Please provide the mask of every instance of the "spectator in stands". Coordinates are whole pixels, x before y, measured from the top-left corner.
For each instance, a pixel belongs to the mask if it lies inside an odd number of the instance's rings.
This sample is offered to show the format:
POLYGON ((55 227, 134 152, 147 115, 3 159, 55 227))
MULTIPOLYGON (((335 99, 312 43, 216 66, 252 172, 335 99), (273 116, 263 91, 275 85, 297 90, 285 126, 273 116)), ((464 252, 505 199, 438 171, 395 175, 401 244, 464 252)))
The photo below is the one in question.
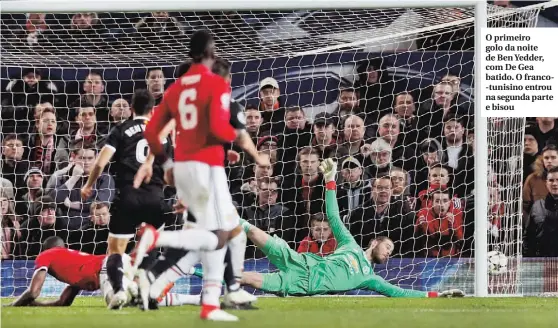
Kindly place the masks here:
POLYGON ((386 236, 393 240, 394 244, 394 254, 400 255, 404 255, 412 250, 412 239, 414 227, 414 213, 403 207, 401 202, 392 202, 391 199, 393 187, 389 176, 383 176, 373 180, 371 196, 361 207, 350 213, 348 220, 349 230, 359 244, 363 247, 369 245, 370 241, 379 236, 386 236))
POLYGON ((271 76, 260 81, 259 104, 259 108, 261 112, 263 122, 261 126, 260 135, 265 131, 268 133, 282 133, 284 129, 285 109, 281 106, 280 95, 280 90, 278 82, 271 76))
MULTIPOLYGON (((77 125, 71 129, 69 138, 64 138, 61 142, 60 152, 69 152, 72 143, 78 140, 83 140, 88 143, 95 144, 97 148, 102 148, 104 142, 104 138, 102 138, 108 134, 108 125, 105 123, 98 123, 96 117, 96 109, 93 107, 82 107, 78 109, 78 114, 76 118, 77 125)), ((58 168, 64 167, 68 163, 58 163, 58 168)), ((69 154, 64 156, 65 158, 69 158, 69 154)))
POLYGON ((325 185, 323 175, 320 174, 318 169, 320 161, 318 152, 313 148, 309 146, 301 148, 296 159, 300 174, 285 176, 281 189, 282 192, 281 197, 282 202, 293 211, 296 215, 306 217, 305 226, 307 226, 307 214, 321 213, 325 211, 324 202, 324 192, 325 185))
POLYGON ((360 117, 355 115, 351 115, 346 118, 344 127, 342 147, 339 148, 336 155, 337 158, 343 158, 347 156, 356 156, 362 154, 361 150, 365 143, 365 128, 363 119, 360 117))
POLYGON ((118 98, 112 103, 110 113, 111 123, 113 123, 111 127, 118 123, 119 123, 131 117, 131 110, 128 101, 123 98, 118 98))
POLYGON ((285 173, 283 166, 284 163, 282 161, 278 161, 279 158, 283 158, 282 151, 278 147, 279 139, 274 136, 265 136, 260 138, 257 142, 257 149, 260 153, 264 153, 269 155, 270 159, 270 163, 272 164, 273 170, 273 176, 275 177, 284 175, 285 173))
POLYGON ((418 117, 419 139, 430 138, 442 139, 443 124, 443 120, 448 113, 458 113, 458 107, 453 104, 454 94, 452 84, 448 82, 440 82, 434 86, 431 99, 426 100, 420 107, 418 113, 418 117))
POLYGON ((528 235, 529 255, 531 256, 554 257, 558 256, 558 167, 554 167, 548 170, 546 181, 546 185, 548 193, 545 198, 535 201, 530 213, 530 217, 531 227, 528 235))
POLYGON ((447 188, 441 187, 431 191, 428 196, 432 201, 432 205, 422 209, 417 213, 417 217, 415 241, 417 246, 415 250, 429 257, 449 257, 460 256, 463 240, 463 211, 459 208, 452 205, 451 196, 452 192, 447 188))
POLYGON ((304 112, 300 107, 289 107, 285 109, 285 127, 283 131, 279 132, 279 146, 281 150, 279 161, 283 164, 282 173, 284 175, 294 174, 296 167, 296 159, 299 149, 311 145, 312 133, 312 125, 308 123, 304 112))
POLYGON ((527 178, 534 170, 534 165, 538 155, 539 151, 539 145, 536 138, 537 133, 532 125, 527 125, 525 129, 524 140, 523 163, 523 182, 524 184, 527 178))
POLYGON ((161 102, 163 94, 165 90, 165 85, 166 81, 164 73, 162 68, 158 67, 152 67, 147 69, 146 78, 146 83, 147 89, 153 96, 155 100, 155 104, 157 105, 161 102))
POLYGON ((414 208, 414 198, 410 194, 409 182, 411 179, 409 173, 405 170, 401 168, 393 166, 389 172, 389 175, 392 181, 392 196, 394 200, 397 200, 407 202, 410 208, 414 208))
POLYGON ((18 200, 16 207, 16 212, 20 215, 25 216, 29 214, 29 209, 35 201, 37 201, 44 193, 43 187, 44 179, 44 174, 40 169, 36 168, 32 168, 26 172, 24 178, 26 185, 26 193, 22 195, 20 200, 18 200))
POLYGON ((0 189, 8 198, 13 199, 15 198, 15 194, 13 185, 9 180, 2 178, 0 178, 0 189))
POLYGON ((260 126, 263 124, 262 114, 257 108, 253 107, 249 107, 247 106, 245 110, 246 120, 246 129, 249 134, 254 142, 255 144, 259 135, 260 126))
POLYGON ((441 78, 441 82, 447 82, 451 84, 453 89, 453 104, 457 106, 462 110, 461 115, 465 115, 468 120, 465 126, 466 128, 470 127, 473 122, 474 109, 474 105, 473 101, 469 99, 462 95, 461 90, 461 79, 456 75, 448 74, 441 78))
POLYGON ((360 87, 360 108, 366 113, 366 117, 365 121, 370 122, 377 122, 379 118, 388 112, 391 112, 391 107, 393 103, 393 98, 395 94, 395 84, 387 69, 384 58, 375 58, 367 59, 357 64, 358 83, 360 87))
POLYGON ((341 169, 341 174, 343 178, 343 182, 338 186, 337 195, 338 202, 341 218, 358 208, 362 207, 364 202, 370 199, 371 187, 370 180, 363 180, 363 169, 361 163, 356 157, 349 156, 342 162, 341 169))
POLYGON ((76 110, 68 120, 73 121, 75 116, 78 114, 77 109, 88 107, 94 107, 96 110, 96 114, 97 122, 109 122, 109 114, 108 97, 104 94, 105 90, 104 82, 101 73, 92 70, 86 77, 83 84, 83 88, 84 94, 70 105, 71 108, 75 108, 76 110))
POLYGON ((11 134, 4 137, 2 144, 2 159, 0 162, 2 177, 10 181, 15 188, 15 200, 21 200, 25 187, 25 180, 24 178, 25 174, 29 169, 29 163, 22 160, 24 152, 23 142, 16 134, 11 134))
POLYGON ((553 144, 558 145, 558 125, 556 125, 556 117, 537 117, 536 120, 537 124, 536 129, 536 133, 537 133, 536 137, 539 147, 544 148, 548 144, 553 144))
POLYGON ((350 115, 357 115, 361 113, 361 110, 359 106, 360 99, 358 90, 352 87, 348 87, 340 89, 338 98, 337 102, 337 106, 332 112, 331 118, 335 128, 335 134, 337 134, 337 131, 342 131, 344 126, 344 122, 346 118, 350 115))
POLYGON ((24 158, 28 159, 31 166, 40 168, 46 175, 50 175, 55 171, 57 163, 64 162, 68 160, 65 154, 57 152, 61 148, 63 137, 57 134, 57 123, 56 116, 53 109, 44 107, 39 117, 39 124, 36 133, 30 133, 26 141, 27 147, 26 149, 27 153, 26 155, 24 151, 24 158))
POLYGON ((391 163, 395 166, 402 167, 408 170, 412 170, 415 169, 416 162, 413 147, 404 145, 405 135, 401 134, 400 128, 401 128, 400 122, 396 115, 392 114, 387 114, 379 119, 377 136, 387 142, 390 146, 392 150, 391 153, 391 163))
POLYGON ((18 242, 21 251, 21 255, 26 259, 33 258, 41 252, 42 243, 49 237, 54 236, 59 236, 67 243, 67 231, 68 227, 66 218, 56 216, 56 204, 52 198, 48 196, 42 196, 35 201, 30 209, 30 214, 29 218, 21 224, 21 237, 18 242))
POLYGON ((30 13, 27 20, 25 29, 27 34, 26 41, 29 46, 33 46, 38 43, 39 35, 48 31, 49 26, 46 21, 46 14, 42 13, 30 13))
POLYGON ((148 45, 152 46, 154 44, 161 49, 165 49, 165 47, 172 48, 173 45, 179 45, 182 41, 183 35, 182 28, 179 22, 167 12, 161 11, 163 12, 153 12, 148 16, 137 22, 135 26, 137 33, 138 46, 143 45, 148 45))
MULTIPOLYGON (((273 176, 273 165, 264 166, 253 164, 253 174, 245 183, 244 182, 240 188, 240 193, 232 192, 235 196, 235 201, 243 206, 245 206, 254 203, 254 201, 258 192, 258 186, 264 181, 266 181, 273 176)), ((264 157, 266 155, 260 154, 264 157)))
POLYGON ((428 174, 428 185, 427 189, 422 190, 418 193, 418 197, 419 205, 420 209, 431 207, 431 200, 429 196, 432 191, 438 189, 442 187, 446 188, 447 186, 451 185, 452 177, 453 172, 451 168, 440 163, 434 163, 429 167, 428 174))
POLYGON ((73 230, 79 229, 83 224, 83 220, 90 217, 90 207, 93 200, 104 202, 111 202, 115 195, 115 187, 113 178, 108 173, 102 173, 93 189, 93 193, 89 199, 82 201, 80 191, 82 186, 86 181, 95 161, 97 155, 94 146, 90 144, 84 143, 82 148, 77 148, 73 151, 75 156, 72 168, 68 171, 68 175, 59 177, 53 190, 49 193, 59 206, 63 215, 69 217, 69 224, 68 229, 73 230))
POLYGON ((365 179, 371 178, 373 179, 384 175, 388 175, 393 165, 392 160, 392 147, 383 139, 379 138, 370 144, 365 144, 361 150, 363 158, 362 163, 365 170, 365 179))
POLYGON ((51 103, 55 103, 55 97, 58 92, 58 87, 52 82, 42 78, 46 76, 40 68, 22 68, 21 79, 14 80, 10 81, 2 94, 2 106, 22 106, 33 107, 40 103, 48 102, 51 103))
MULTIPOLYGON (((263 179, 258 186, 256 201, 248 206, 244 207, 240 210, 241 216, 243 218, 252 224, 272 235, 276 235, 289 243, 293 248, 297 242, 296 238, 299 228, 295 218, 289 209, 277 203, 278 194, 279 192, 277 182, 272 179, 263 179)), ((265 257, 262 253, 257 252, 253 245, 248 248, 251 254, 246 255, 247 258, 259 257, 265 257)))
POLYGON ((73 233, 73 240, 79 240, 79 244, 75 245, 70 245, 70 247, 91 254, 102 255, 107 253, 107 241, 109 233, 108 226, 111 216, 109 210, 109 203, 95 201, 91 204, 90 215, 90 220, 86 221, 81 228, 73 233))
POLYGON ((523 201, 523 211, 525 224, 528 226, 529 222, 528 217, 532 206, 535 201, 546 198, 548 191, 545 180, 548 172, 551 168, 558 167, 558 146, 551 144, 544 147, 541 154, 534 164, 534 172, 528 176, 524 184, 522 197, 523 201))
POLYGON ((462 197, 469 194, 473 187, 474 173, 473 149, 464 141, 465 127, 464 117, 459 118, 450 113, 444 117, 444 138, 442 144, 444 156, 447 160, 447 165, 453 169, 454 174, 453 187, 458 195, 462 197))
POLYGON ((1 218, 2 236, 1 241, 2 245, 1 260, 10 259, 19 254, 19 245, 16 244, 16 241, 21 238, 20 225, 20 218, 16 214, 15 209, 14 200, 8 196, 6 192, 2 189, 0 192, 0 208, 1 218))
POLYGON ((441 143, 437 140, 432 138, 428 138, 421 142, 418 148, 417 160, 417 164, 415 168, 415 172, 414 183, 411 187, 411 194, 416 196, 422 190, 428 189, 429 183, 429 168, 435 163, 445 163, 445 158, 441 143))
POLYGON ((305 237, 300 244, 297 250, 298 253, 312 253, 323 257, 331 254, 337 249, 337 242, 333 235, 328 221, 322 212, 311 215, 310 222, 310 235, 305 237))
POLYGON ((334 137, 335 129, 334 121, 329 113, 325 112, 317 113, 314 118, 313 129, 314 136, 312 140, 312 145, 319 153, 321 159, 329 158, 335 156, 337 151, 337 143, 334 137))
POLYGON ((413 96, 407 92, 402 92, 395 97, 394 104, 394 115, 398 118, 401 125, 400 128, 400 132, 403 138, 401 141, 405 146, 410 147, 414 152, 420 140, 418 138, 418 118, 416 115, 416 111, 415 102, 413 96))

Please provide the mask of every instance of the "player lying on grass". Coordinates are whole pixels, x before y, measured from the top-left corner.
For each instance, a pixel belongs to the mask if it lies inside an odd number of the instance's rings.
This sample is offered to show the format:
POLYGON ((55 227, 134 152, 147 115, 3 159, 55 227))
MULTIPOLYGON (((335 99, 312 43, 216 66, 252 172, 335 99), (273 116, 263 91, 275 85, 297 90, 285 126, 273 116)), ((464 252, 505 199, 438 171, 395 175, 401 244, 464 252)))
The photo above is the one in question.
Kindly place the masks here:
POLYGON ((338 243, 338 247, 334 253, 326 257, 321 257, 311 253, 298 253, 289 247, 285 241, 276 237, 272 237, 263 231, 245 221, 241 222, 250 240, 265 253, 271 263, 278 268, 280 272, 270 273, 244 272, 241 283, 281 296, 305 296, 344 292, 356 289, 362 289, 371 290, 390 297, 461 297, 465 295, 461 290, 453 289, 439 293, 403 289, 389 283, 374 273, 372 263, 386 263, 393 250, 394 244, 388 237, 379 237, 372 241, 369 248, 363 251, 348 230, 341 221, 337 202, 335 181, 337 169, 337 164, 330 158, 321 163, 320 168, 326 182, 326 213, 334 236, 338 243))
MULTIPOLYGON (((104 299, 109 306, 114 292, 106 273, 107 255, 93 255, 66 248, 63 241, 60 237, 53 236, 46 239, 43 245, 43 250, 35 260, 35 270, 29 287, 10 306, 70 306, 80 291, 95 291, 100 288, 104 299), (44 302, 37 301, 48 273, 63 283, 68 285, 57 300, 44 302)), ((188 304, 200 305, 200 295, 190 295, 167 293, 159 299, 159 306, 175 306, 188 304)), ((124 275, 123 284, 128 293, 128 302, 122 305, 129 304, 134 296, 137 296, 137 284, 124 275)), ((130 256, 123 254, 124 269, 131 268, 130 256)))

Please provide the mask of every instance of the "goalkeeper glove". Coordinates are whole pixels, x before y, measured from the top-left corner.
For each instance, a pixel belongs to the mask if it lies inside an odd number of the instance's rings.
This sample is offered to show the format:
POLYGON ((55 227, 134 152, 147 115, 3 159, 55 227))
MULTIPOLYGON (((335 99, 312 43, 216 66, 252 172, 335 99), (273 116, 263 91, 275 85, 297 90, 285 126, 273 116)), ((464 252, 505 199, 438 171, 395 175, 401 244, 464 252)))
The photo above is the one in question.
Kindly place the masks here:
POLYGON ((335 181, 337 172, 337 164, 333 159, 329 158, 327 158, 320 164, 319 168, 324 177, 326 183, 329 182, 335 181))
POLYGON ((443 297, 447 298, 454 297, 464 297, 465 295, 465 294, 462 290, 456 289, 451 289, 449 290, 443 291, 440 293, 439 293, 438 297, 443 297))

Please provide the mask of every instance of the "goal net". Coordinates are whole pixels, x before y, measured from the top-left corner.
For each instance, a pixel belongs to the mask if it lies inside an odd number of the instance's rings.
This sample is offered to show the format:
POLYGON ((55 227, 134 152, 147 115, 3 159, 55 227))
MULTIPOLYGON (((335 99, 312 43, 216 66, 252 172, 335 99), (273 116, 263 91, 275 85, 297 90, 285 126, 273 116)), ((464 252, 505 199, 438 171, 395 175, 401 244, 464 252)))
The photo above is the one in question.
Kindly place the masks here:
MULTIPOLYGON (((19 295, 32 278, 33 262, 46 236, 63 235, 71 248, 98 254, 106 253, 107 222, 114 191, 99 192, 95 202, 80 203, 78 182, 71 191, 64 183, 75 174, 75 166, 88 166, 82 141, 93 142, 100 148, 109 129, 130 116, 130 97, 137 88, 147 88, 159 101, 165 88, 175 79, 175 70, 187 57, 187 39, 196 29, 209 29, 215 37, 218 55, 232 61, 232 96, 246 108, 247 129, 260 150, 269 154, 273 167, 257 167, 244 155, 238 164, 227 167, 231 192, 242 217, 261 229, 286 240, 294 251, 327 254, 337 247, 323 212, 323 180, 316 171, 320 159, 334 157, 339 164, 338 201, 344 223, 363 249, 377 236, 388 236, 396 243, 393 256, 386 264, 375 266, 376 273, 404 288, 431 290, 452 287, 474 294, 474 202, 473 195, 475 159, 474 154, 473 86, 474 56, 474 8, 395 8, 391 9, 127 13, 122 12, 1 14, 3 187, 2 192, 2 297, 19 295), (56 211, 55 219, 48 215, 50 207, 56 211)), ((543 261, 522 261, 522 234, 521 197, 524 119, 489 119, 489 228, 489 250, 501 250, 509 259, 507 271, 490 277, 491 294, 533 294, 555 291, 531 282, 530 277, 542 275, 543 261)), ((541 7, 504 8, 489 6, 489 27, 534 27, 541 7)), ((245 271, 271 272, 277 269, 252 244, 248 244, 245 271)), ((202 282, 197 278, 183 278, 175 287, 178 292, 199 293, 202 282)), ((42 295, 55 295, 63 289, 51 276, 42 295)), ((167 188, 168 201, 174 202, 173 190, 167 188)), ((367 291, 351 291, 351 295, 369 295, 367 291)), ((183 227, 179 217, 171 228, 183 227)))

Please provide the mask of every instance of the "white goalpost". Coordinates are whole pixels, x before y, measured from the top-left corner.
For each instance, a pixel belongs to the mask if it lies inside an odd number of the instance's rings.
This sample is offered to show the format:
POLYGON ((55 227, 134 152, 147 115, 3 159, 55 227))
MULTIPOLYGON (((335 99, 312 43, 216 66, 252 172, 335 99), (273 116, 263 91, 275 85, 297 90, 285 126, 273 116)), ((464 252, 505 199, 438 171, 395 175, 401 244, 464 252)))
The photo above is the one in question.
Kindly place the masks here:
MULTIPOLYGON (((459 288, 476 297, 540 295, 545 292, 558 292, 558 286, 545 287, 526 278, 532 273, 545 271, 537 261, 525 263, 522 254, 523 238, 522 193, 524 118, 487 119, 480 116, 481 78, 477 65, 481 50, 481 29, 493 27, 536 27, 539 12, 558 3, 554 1, 520 8, 499 8, 482 1, 366 0, 263 1, 117 1, 23 0, 2 2, 2 45, 1 52, 2 106, 1 141, 12 135, 27 135, 34 125, 36 103, 31 103, 28 91, 17 93, 11 86, 30 68, 40 68, 42 77, 58 87, 48 90, 59 121, 57 133, 71 141, 84 124, 77 117, 80 106, 74 102, 95 91, 83 89, 85 79, 93 69, 100 76, 103 89, 97 96, 106 98, 106 104, 97 109, 96 133, 102 139, 100 125, 112 126, 115 102, 129 99, 135 88, 149 86, 150 71, 159 69, 167 86, 174 78, 176 68, 187 58, 188 35, 202 27, 214 33, 219 55, 232 62, 232 96, 246 108, 261 109, 260 120, 252 135, 258 146, 276 143, 265 150, 277 157, 271 170, 277 179, 278 194, 266 194, 260 189, 249 189, 257 169, 247 161, 230 169, 229 180, 242 216, 269 229, 298 247, 303 232, 309 236, 309 217, 299 205, 312 195, 304 193, 298 151, 314 143, 316 114, 327 111, 335 123, 342 122, 341 110, 362 114, 362 137, 353 142, 345 121, 335 127, 336 145, 331 154, 343 164, 348 155, 359 158, 362 149, 350 146, 355 142, 381 147, 375 160, 362 156, 363 186, 377 176, 403 169, 406 184, 398 198, 413 206, 409 214, 381 231, 365 209, 347 207, 344 221, 360 244, 374 236, 397 233, 401 251, 377 271, 388 280, 405 288, 432 289, 459 288), (461 212, 462 220, 449 237, 440 233, 437 245, 428 229, 421 233, 420 221, 421 191, 430 190, 429 165, 453 154, 446 146, 445 126, 452 114, 462 136, 459 145, 470 152, 444 164, 456 195, 452 209, 461 212), (303 117, 292 118, 303 125, 292 129, 288 120, 274 118, 259 95, 262 88, 276 83, 280 91, 278 107, 287 108, 285 116, 300 112, 303 117), (487 254, 496 249, 508 257, 507 271, 499 274, 490 273, 487 254), (340 89, 357 96, 351 108, 344 110, 340 89), (73 13, 87 13, 89 26, 81 31, 73 13), (397 127, 383 129, 381 119, 395 114, 397 127), (387 166, 380 163, 380 153, 385 151, 390 155, 387 166), (29 24, 29 13, 48 13, 29 24), (263 134, 265 117, 273 119, 270 130, 263 134), (281 205, 280 215, 272 216, 270 206, 281 205), (436 92, 448 93, 447 100, 436 100, 436 92), (410 98, 412 104, 397 104, 399 97, 410 98), (260 84, 266 78, 273 78, 271 84, 260 84), (98 114, 105 111, 106 123, 98 114), (257 202, 265 196, 268 203, 257 202)), ((17 295, 31 278, 33 254, 23 252, 17 244, 32 241, 15 239, 16 231, 3 250, 1 297, 17 295)), ((92 234, 80 233, 68 224, 66 234, 75 249, 101 241, 85 239, 103 227, 87 225, 92 234)), ((273 268, 251 246, 247 261, 248 269, 267 271, 273 268)), ((188 278, 176 286, 180 292, 196 292, 200 281, 188 278)), ((15 183, 15 209, 29 187, 15 183)), ((16 213, 22 223, 35 218, 23 212, 16 213)), ((58 204, 58 216, 69 216, 69 210, 58 204)), ((366 195, 378 202, 370 185, 366 195)), ((61 288, 51 279, 53 295, 61 288)), ((55 188, 44 192, 56 198, 55 188)), ((370 295, 359 291, 349 295, 370 295)))

